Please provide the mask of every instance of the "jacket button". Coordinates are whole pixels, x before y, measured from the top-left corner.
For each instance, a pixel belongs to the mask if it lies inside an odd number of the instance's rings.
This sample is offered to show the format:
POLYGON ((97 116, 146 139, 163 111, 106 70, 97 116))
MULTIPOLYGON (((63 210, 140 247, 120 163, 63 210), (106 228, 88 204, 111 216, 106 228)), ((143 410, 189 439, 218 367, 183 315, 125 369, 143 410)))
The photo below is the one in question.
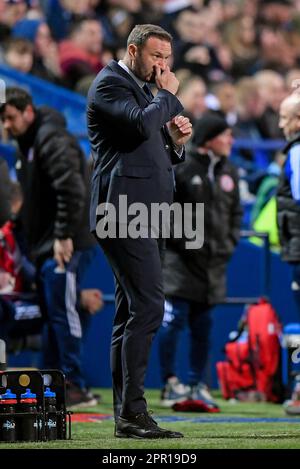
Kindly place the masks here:
POLYGON ((172 171, 172 167, 169 167, 168 170, 170 173, 172 171))
POLYGON ((166 150, 170 150, 168 149, 170 148, 168 144, 166 144, 165 147, 166 150))

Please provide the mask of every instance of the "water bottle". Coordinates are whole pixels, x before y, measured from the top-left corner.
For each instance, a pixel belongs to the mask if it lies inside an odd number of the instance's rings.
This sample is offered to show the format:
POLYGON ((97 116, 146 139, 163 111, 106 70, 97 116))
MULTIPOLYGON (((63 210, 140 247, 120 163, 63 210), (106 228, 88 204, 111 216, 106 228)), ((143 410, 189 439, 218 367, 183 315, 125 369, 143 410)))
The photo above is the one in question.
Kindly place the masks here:
POLYGON ((5 394, 0 396, 0 413, 6 414, 8 415, 1 416, 0 419, 1 424, 0 431, 0 440, 8 442, 12 442, 17 440, 16 423, 15 416, 13 415, 16 411, 16 405, 17 403, 16 394, 12 393, 10 389, 7 389, 5 394))
POLYGON ((21 424, 21 439, 24 441, 38 441, 38 428, 37 407, 37 403, 36 394, 32 393, 30 389, 26 389, 25 393, 21 394, 20 405, 20 412, 26 412, 27 414, 22 417, 21 424))
POLYGON ((45 421, 46 429, 46 439, 49 440, 56 440, 57 438, 57 417, 56 410, 57 412, 56 405, 56 393, 52 391, 49 387, 46 387, 46 389, 44 393, 45 402, 46 422, 45 421))

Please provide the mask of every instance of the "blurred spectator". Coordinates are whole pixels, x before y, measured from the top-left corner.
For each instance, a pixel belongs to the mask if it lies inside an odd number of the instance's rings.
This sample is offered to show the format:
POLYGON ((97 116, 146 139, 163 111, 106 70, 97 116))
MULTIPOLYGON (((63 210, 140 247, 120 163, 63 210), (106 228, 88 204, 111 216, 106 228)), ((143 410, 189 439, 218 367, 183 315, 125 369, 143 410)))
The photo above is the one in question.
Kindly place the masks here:
POLYGON ((206 97, 206 86, 203 80, 195 76, 191 76, 181 81, 177 95, 184 108, 184 114, 189 118, 192 123, 202 115, 206 110, 205 95, 206 97))
POLYGON ((138 13, 141 9, 142 5, 142 1, 140 0, 109 0, 109 5, 113 7, 119 7, 131 13, 138 13))
POLYGON ((32 43, 34 54, 34 60, 31 73, 44 79, 59 84, 64 84, 62 78, 62 73, 59 62, 58 49, 56 44, 52 39, 49 27, 43 20, 37 19, 23 19, 15 25, 12 32, 12 36, 15 38, 19 38, 26 39, 32 43))
POLYGON ((127 40, 129 33, 133 27, 134 19, 132 15, 127 11, 123 9, 119 8, 110 8, 108 12, 107 16, 112 26, 114 33, 114 48, 126 48, 127 40))
POLYGON ((234 129, 235 136, 242 138, 247 138, 256 140, 262 138, 262 135, 258 126, 257 121, 262 115, 265 109, 265 103, 263 98, 260 93, 259 87, 253 78, 243 78, 236 84, 237 99, 238 119, 234 129))
POLYGON ((259 56, 259 52, 257 42, 257 36, 254 19, 249 16, 242 16, 231 21, 224 25, 224 36, 226 44, 229 46, 232 54, 232 65, 230 73, 236 79, 251 74, 259 56))
POLYGON ((245 6, 246 2, 240 2, 237 0, 227 0, 229 1, 222 2, 223 12, 223 20, 224 22, 228 22, 238 17, 243 13, 244 13, 243 8, 245 8, 245 6))
POLYGON ((10 34, 10 28, 9 24, 5 23, 4 20, 5 11, 6 7, 5 0, 0 0, 0 44, 4 41, 8 39, 10 34))
POLYGON ((206 42, 208 31, 208 25, 203 14, 194 12, 189 10, 185 10, 179 14, 174 23, 175 34, 174 45, 174 69, 183 68, 189 69, 192 73, 201 77, 206 81, 217 78, 219 79, 224 76, 222 66, 213 47, 206 42))
POLYGON ((73 21, 76 21, 77 17, 93 14, 96 7, 101 0, 48 0, 46 8, 46 14, 47 22, 51 30, 54 39, 59 41, 65 39, 69 34, 73 21))
MULTIPOLYGON (((88 92, 89 89, 95 77, 95 75, 93 75, 89 74, 79 79, 74 87, 74 91, 83 95, 83 96, 87 96, 88 92)), ((114 56, 111 50, 109 49, 104 48, 102 52, 101 58, 103 66, 104 66, 110 62, 114 57, 114 56)))
POLYGON ((31 42, 25 39, 15 38, 8 41, 5 46, 4 59, 7 64, 15 69, 24 73, 31 73, 33 66, 34 61, 34 57, 33 46, 31 42))
POLYGON ((143 22, 146 24, 159 24, 163 17, 163 8, 164 6, 162 0, 142 0, 140 11, 135 15, 137 19, 137 23, 141 23, 143 22))
MULTIPOLYGON (((288 93, 290 93, 295 90, 295 86, 298 80, 300 80, 300 68, 294 68, 290 70, 289 71, 286 75, 285 80, 286 83, 285 84, 287 92, 288 93)), ((297 88, 298 86, 298 85, 296 86, 297 88)))
POLYGON ((30 41, 34 44, 37 36, 39 32, 39 29, 41 25, 48 25, 41 19, 29 19, 25 18, 17 22, 14 26, 12 30, 12 33, 13 37, 25 38, 26 39, 30 41))
POLYGON ((294 49, 295 49, 297 57, 297 63, 299 66, 299 61, 300 55, 299 53, 300 47, 300 4, 298 1, 298 5, 299 6, 295 7, 296 12, 292 15, 291 21, 286 25, 284 27, 287 37, 288 35, 289 42, 294 49))
POLYGON ((260 2, 260 9, 259 13, 260 19, 267 23, 279 26, 284 26, 288 24, 291 18, 294 8, 293 0, 265 0, 260 2))
POLYGON ((259 87, 260 94, 265 101, 266 107, 262 115, 258 119, 258 124, 262 137, 269 139, 283 139, 284 137, 282 131, 279 127, 279 109, 281 103, 286 96, 286 92, 285 81, 281 75, 271 70, 263 70, 254 74, 254 78, 259 87))
POLYGON ((235 125, 237 121, 237 103, 236 90, 234 85, 229 81, 222 81, 213 87, 213 93, 217 99, 217 106, 215 112, 226 119, 227 123, 231 126, 235 125))
MULTIPOLYGON (((239 13, 240 13, 245 16, 249 16, 253 18, 257 18, 260 6, 260 4, 261 0, 244 0, 243 2, 239 2, 239 13)), ((238 13, 237 15, 234 16, 238 16, 238 13)))
POLYGON ((102 45, 102 31, 100 22, 95 19, 86 17, 88 18, 80 18, 72 24, 72 27, 68 39, 61 42, 59 48, 60 63, 64 76, 68 81, 70 87, 74 88, 76 84, 80 79, 89 75, 95 76, 102 68, 103 66, 101 59, 102 45))
POLYGON ((254 196, 261 179, 265 173, 265 169, 269 161, 269 155, 266 151, 255 148, 249 147, 249 141, 258 142, 263 138, 258 124, 258 120, 262 115, 265 109, 265 103, 263 98, 260 94, 258 85, 253 78, 241 78, 236 85, 237 107, 237 121, 233 128, 233 132, 236 139, 241 139, 246 141, 246 146, 242 147, 241 142, 239 147, 234 146, 231 158, 235 165, 239 167, 241 198, 244 203, 253 202, 254 196))
POLYGON ((263 24, 259 30, 259 39, 260 51, 258 59, 255 66, 255 71, 266 69, 270 69, 282 74, 284 74, 297 65, 297 51, 293 45, 289 42, 288 35, 279 27, 277 27, 272 24, 263 24))
POLYGON ((0 0, 1 23, 11 28, 19 21, 24 18, 27 12, 28 8, 28 2, 25 0, 4 0, 6 1, 0 0))

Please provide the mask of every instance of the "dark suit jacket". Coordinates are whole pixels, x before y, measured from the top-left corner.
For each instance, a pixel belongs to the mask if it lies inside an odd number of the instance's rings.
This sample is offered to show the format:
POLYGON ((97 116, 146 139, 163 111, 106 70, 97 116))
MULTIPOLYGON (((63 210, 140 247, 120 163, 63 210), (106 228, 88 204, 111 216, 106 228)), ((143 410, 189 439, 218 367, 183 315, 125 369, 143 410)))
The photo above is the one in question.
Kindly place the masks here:
POLYGON ((135 202, 144 202, 149 209, 151 202, 163 203, 162 202, 172 203, 174 186, 172 165, 184 160, 184 155, 180 159, 175 151, 165 125, 169 121, 183 110, 182 105, 175 96, 166 90, 159 90, 155 98, 151 99, 138 85, 128 73, 119 66, 117 62, 112 61, 96 77, 89 90, 87 111, 88 129, 94 163, 94 169, 92 181, 92 193, 90 219, 92 232, 96 227, 96 209, 99 203, 108 202, 118 205, 119 195, 124 194, 128 196, 128 204, 135 202))

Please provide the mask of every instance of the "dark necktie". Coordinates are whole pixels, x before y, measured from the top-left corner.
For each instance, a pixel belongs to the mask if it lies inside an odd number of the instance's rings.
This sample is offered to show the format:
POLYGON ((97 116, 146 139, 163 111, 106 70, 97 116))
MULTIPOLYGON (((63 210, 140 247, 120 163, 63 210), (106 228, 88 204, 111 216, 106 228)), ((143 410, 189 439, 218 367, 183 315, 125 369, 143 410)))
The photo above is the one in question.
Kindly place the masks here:
MULTIPOLYGON (((165 143, 165 148, 168 149, 170 148, 170 137, 169 132, 166 125, 163 125, 163 126, 161 129, 162 132, 164 137, 165 143)), ((146 95, 152 100, 154 97, 152 93, 150 88, 147 83, 145 83, 142 88, 146 95)), ((172 170, 173 180, 174 190, 176 190, 175 176, 174 173, 173 168, 172 170)))
POLYGON ((147 83, 145 83, 142 88, 143 88, 143 90, 148 97, 148 98, 153 99, 153 95, 147 83))

